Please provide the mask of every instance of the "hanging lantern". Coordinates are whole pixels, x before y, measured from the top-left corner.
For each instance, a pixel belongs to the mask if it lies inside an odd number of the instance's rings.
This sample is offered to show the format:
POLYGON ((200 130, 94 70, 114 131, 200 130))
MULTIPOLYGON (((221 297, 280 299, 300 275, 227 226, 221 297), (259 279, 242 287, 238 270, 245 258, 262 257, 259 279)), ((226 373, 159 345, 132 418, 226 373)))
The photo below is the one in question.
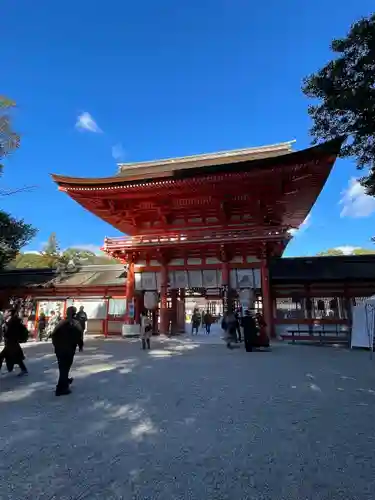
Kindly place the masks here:
POLYGON ((241 306, 244 310, 248 309, 252 309, 254 305, 255 298, 253 289, 244 289, 239 292, 239 299, 241 306))
POLYGON ((144 295, 144 307, 149 310, 153 310, 157 308, 158 304, 158 296, 156 292, 148 291, 146 291, 144 295))

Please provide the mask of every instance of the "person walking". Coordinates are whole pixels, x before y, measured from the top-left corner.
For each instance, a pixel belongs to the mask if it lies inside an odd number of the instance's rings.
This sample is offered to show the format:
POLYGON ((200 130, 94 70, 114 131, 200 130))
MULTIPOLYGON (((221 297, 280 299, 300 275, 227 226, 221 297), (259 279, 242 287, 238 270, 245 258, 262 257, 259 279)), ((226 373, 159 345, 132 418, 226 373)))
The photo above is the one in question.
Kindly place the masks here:
POLYGON ((204 315, 204 323, 206 334, 209 335, 211 330, 211 326, 213 322, 213 318, 210 312, 208 310, 204 315))
POLYGON ((258 341, 259 347, 269 348, 270 346, 270 342, 266 329, 267 325, 262 314, 259 311, 256 315, 255 320, 257 324, 259 335, 258 341))
POLYGON ((76 320, 80 323, 82 331, 82 341, 83 341, 85 330, 86 332, 86 326, 88 319, 86 312, 84 310, 84 306, 80 306, 78 313, 76 315, 76 320))
POLYGON ((0 342, 1 344, 3 340, 4 322, 4 315, 3 311, 0 310, 0 342))
POLYGON ((14 368, 14 365, 19 365, 21 371, 20 371, 19 376, 25 375, 29 374, 27 368, 24 362, 25 357, 20 343, 27 341, 29 334, 28 330, 19 317, 16 309, 12 309, 5 315, 4 330, 4 341, 5 345, 0 354, 0 372, 5 359, 8 371, 8 372, 12 372, 14 368))
POLYGON ((47 342, 51 337, 53 332, 57 325, 61 320, 61 319, 60 315, 55 313, 52 309, 51 313, 46 329, 45 341, 47 342))
POLYGON ((201 323, 201 317, 198 309, 194 309, 191 322, 192 322, 192 335, 194 335, 194 330, 196 333, 196 335, 198 335, 199 329, 199 327, 201 323))
POLYGON ((233 311, 228 311, 224 316, 221 325, 222 328, 225 332, 225 337, 226 344, 228 349, 232 349, 232 341, 237 342, 237 325, 238 323, 234 314, 233 311))
POLYGON ((80 324, 75 318, 77 312, 75 306, 69 306, 66 311, 66 319, 59 322, 52 334, 52 340, 58 364, 59 374, 58 382, 56 386, 55 395, 58 396, 67 395, 71 393, 70 386, 74 379, 68 377, 75 356, 77 345, 82 352, 83 348, 82 332, 80 324))
POLYGON ((252 352, 254 347, 256 347, 257 343, 257 335, 258 329, 255 320, 251 314, 249 310, 246 310, 245 315, 242 319, 241 325, 243 329, 244 343, 246 352, 252 352))
POLYGON ((149 350, 150 348, 150 340, 152 333, 152 327, 151 322, 147 315, 147 312, 143 312, 141 318, 141 333, 142 349, 146 350, 146 345, 149 350))
POLYGON ((236 322, 236 334, 238 342, 242 342, 242 338, 240 322, 240 311, 237 310, 235 314, 236 322))
POLYGON ((46 327, 47 327, 47 319, 45 314, 44 311, 41 311, 38 320, 37 325, 38 333, 38 337, 39 341, 42 341, 44 339, 46 327))

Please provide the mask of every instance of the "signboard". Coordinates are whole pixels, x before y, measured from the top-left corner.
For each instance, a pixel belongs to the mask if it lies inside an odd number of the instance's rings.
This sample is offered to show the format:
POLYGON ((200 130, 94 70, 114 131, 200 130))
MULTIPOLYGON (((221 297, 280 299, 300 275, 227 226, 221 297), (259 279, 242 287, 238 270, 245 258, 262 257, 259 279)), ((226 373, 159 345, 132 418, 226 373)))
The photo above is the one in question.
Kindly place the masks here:
POLYGON ((134 299, 128 304, 128 317, 133 319, 135 315, 134 299))
POLYGON ((132 337, 140 335, 140 325, 138 324, 129 325, 127 324, 123 324, 122 327, 122 332, 121 332, 123 337, 132 337))

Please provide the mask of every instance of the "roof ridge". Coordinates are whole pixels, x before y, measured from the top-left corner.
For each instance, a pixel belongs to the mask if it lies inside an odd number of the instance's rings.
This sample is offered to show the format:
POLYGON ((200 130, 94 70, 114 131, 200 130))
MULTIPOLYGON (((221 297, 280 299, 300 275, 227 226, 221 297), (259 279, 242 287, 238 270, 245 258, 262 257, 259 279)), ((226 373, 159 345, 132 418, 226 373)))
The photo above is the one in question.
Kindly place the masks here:
POLYGON ((239 155, 255 153, 259 152, 260 153, 268 151, 276 151, 280 149, 286 149, 291 151, 291 145, 297 141, 294 139, 289 141, 267 145, 229 150, 224 150, 216 152, 206 153, 200 153, 191 155, 158 159, 133 162, 124 162, 118 163, 119 172, 121 173, 123 169, 147 166, 179 163, 197 160, 204 160, 217 159, 223 157, 230 157, 239 155))

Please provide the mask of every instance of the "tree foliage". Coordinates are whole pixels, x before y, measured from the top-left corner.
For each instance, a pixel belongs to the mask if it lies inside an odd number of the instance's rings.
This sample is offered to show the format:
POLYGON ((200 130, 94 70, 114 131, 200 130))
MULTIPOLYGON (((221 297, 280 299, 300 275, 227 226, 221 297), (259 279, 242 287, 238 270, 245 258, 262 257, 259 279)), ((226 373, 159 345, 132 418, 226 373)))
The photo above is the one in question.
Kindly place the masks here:
POLYGON ((63 257, 60 250, 57 238, 56 233, 52 232, 50 235, 47 242, 44 247, 41 253, 45 263, 45 267, 51 268, 55 268, 64 262, 63 257))
POLYGON ((61 252, 56 233, 52 233, 42 251, 38 253, 19 253, 15 259, 9 264, 9 268, 15 268, 19 269, 24 268, 57 268, 66 266, 71 263, 77 266, 86 265, 109 265, 119 263, 115 259, 111 259, 105 255, 98 255, 91 251, 85 249, 75 248, 69 248, 61 252))
POLYGON ((48 267, 44 258, 40 253, 19 253, 13 261, 9 263, 8 269, 31 269, 44 268, 48 267))
POLYGON ((37 231, 33 227, 22 220, 18 220, 14 218, 9 214, 3 211, 0 211, 0 269, 3 268, 16 257, 22 247, 26 245, 35 235, 37 231))
POLYGON ((0 173, 1 173, 3 166, 1 162, 2 158, 8 155, 10 152, 19 147, 20 138, 18 134, 12 130, 11 110, 15 107, 15 102, 3 96, 0 96, 0 173))
POLYGON ((350 254, 344 253, 341 249, 337 248, 333 248, 316 254, 319 256, 329 256, 350 255, 371 255, 375 254, 375 249, 357 248, 353 248, 352 252, 350 254))
POLYGON ((313 137, 313 144, 341 136, 346 136, 347 140, 341 151, 340 157, 354 157, 359 169, 369 166, 369 174, 362 179, 362 184, 366 187, 368 194, 375 195, 375 13, 367 18, 361 19, 352 25, 346 37, 333 40, 331 44, 331 50, 335 53, 335 58, 323 67, 320 71, 305 78, 302 89, 305 95, 320 102, 309 106, 308 111, 313 121, 310 132, 313 137))
POLYGON ((329 249, 325 251, 318 253, 317 256, 337 256, 344 255, 344 252, 341 250, 333 248, 334 249, 329 249))
MULTIPOLYGON (((31 225, 26 223, 23 219, 16 219, 6 212, 0 209, 0 270, 4 267, 16 257, 22 247, 28 243, 35 235, 37 231, 31 225)), ((3 169, 2 160, 15 149, 19 147, 19 137, 17 133, 13 131, 10 111, 15 106, 14 102, 4 97, 0 96, 0 177, 3 169)), ((10 194, 7 192, 5 193, 0 190, 0 194, 10 194)))

